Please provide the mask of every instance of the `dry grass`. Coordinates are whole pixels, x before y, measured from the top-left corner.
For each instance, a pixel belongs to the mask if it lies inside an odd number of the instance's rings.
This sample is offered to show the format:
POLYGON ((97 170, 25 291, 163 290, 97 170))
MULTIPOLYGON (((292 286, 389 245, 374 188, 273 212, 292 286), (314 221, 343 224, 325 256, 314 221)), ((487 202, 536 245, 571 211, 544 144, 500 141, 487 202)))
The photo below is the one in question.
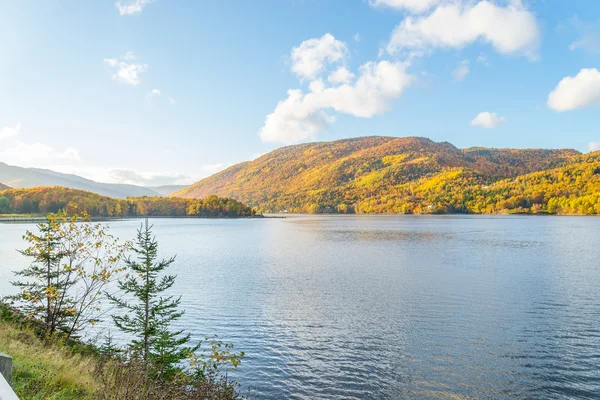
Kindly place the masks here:
POLYGON ((125 363, 116 359, 78 354, 61 342, 46 344, 29 326, 13 321, 0 321, 0 351, 8 354, 13 357, 13 378, 11 385, 21 400, 72 400, 76 399, 121 400, 207 400, 228 400, 244 398, 237 393, 235 383, 228 381, 222 377, 216 376, 209 380, 188 380, 185 375, 183 381, 166 382, 147 380, 144 366, 138 362, 125 363))
POLYGON ((31 329, 6 322, 0 322, 0 351, 8 354, 13 357, 13 377, 12 386, 21 400, 34 399, 52 399, 59 400, 91 398, 98 388, 98 385, 94 378, 94 371, 96 367, 96 360, 92 357, 86 357, 72 353, 62 344, 45 345, 35 334, 31 329))

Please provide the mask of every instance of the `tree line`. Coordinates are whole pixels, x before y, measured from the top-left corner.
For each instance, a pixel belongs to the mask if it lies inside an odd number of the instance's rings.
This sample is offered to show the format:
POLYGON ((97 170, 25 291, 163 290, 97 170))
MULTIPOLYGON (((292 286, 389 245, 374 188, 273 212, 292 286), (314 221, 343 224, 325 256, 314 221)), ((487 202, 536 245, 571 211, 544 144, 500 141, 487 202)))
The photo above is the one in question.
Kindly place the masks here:
POLYGON ((122 199, 117 199, 103 196, 90 192, 62 187, 38 187, 27 189, 11 189, 0 191, 0 214, 37 214, 56 213, 60 210, 83 212, 92 217, 123 217, 146 216, 170 216, 179 217, 186 216, 209 217, 247 217, 256 214, 253 209, 233 199, 219 197, 212 195, 204 199, 187 199, 172 197, 142 197, 122 199))

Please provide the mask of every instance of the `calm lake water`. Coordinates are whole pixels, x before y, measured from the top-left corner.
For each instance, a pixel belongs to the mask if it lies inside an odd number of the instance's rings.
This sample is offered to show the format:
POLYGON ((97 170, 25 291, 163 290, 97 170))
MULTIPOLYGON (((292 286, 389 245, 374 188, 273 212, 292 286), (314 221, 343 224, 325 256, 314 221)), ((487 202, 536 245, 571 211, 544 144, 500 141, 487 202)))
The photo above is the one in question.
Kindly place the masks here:
MULTIPOLYGON (((291 216, 284 219, 245 220, 153 219, 162 256, 178 255, 172 271, 179 276, 173 292, 181 295, 186 314, 177 327, 190 330, 196 340, 215 333, 247 354, 235 377, 261 399, 447 399, 474 398, 499 399, 600 399, 600 219, 581 217, 357 216, 291 216)), ((21 237, 28 224, 0 224, 0 294, 11 293, 12 270, 26 266, 26 261, 14 249, 23 247, 21 237)), ((113 233, 123 239, 132 239, 140 220, 109 222, 113 233)))

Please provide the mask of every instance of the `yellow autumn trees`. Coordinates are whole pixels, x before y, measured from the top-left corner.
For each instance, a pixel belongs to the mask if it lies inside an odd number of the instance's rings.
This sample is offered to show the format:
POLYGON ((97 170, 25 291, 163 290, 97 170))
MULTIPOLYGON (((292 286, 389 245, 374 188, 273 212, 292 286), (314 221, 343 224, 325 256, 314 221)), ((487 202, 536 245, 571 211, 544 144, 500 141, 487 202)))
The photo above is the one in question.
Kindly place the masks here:
POLYGON ((593 170, 586 167, 595 156, 584 156, 573 150, 458 148, 448 143, 437 143, 428 139, 415 137, 401 138, 371 136, 329 142, 311 143, 281 148, 252 161, 236 165, 174 194, 185 198, 204 197, 210 194, 235 198, 263 212, 295 212, 316 213, 331 212, 352 213, 497 213, 520 212, 593 213, 594 198, 581 200, 585 205, 564 206, 565 200, 548 208, 548 201, 553 197, 576 198, 597 192, 597 182, 593 170))
POLYGON ((122 199, 116 199, 85 191, 60 187, 38 187, 29 189, 11 189, 0 191, 0 213, 31 214, 38 214, 55 213, 61 210, 84 212, 93 217, 162 216, 240 217, 253 215, 253 210, 236 200, 211 196, 205 199, 186 199, 171 197, 145 197, 122 199))
POLYGON ((106 226, 89 222, 86 214, 68 216, 66 212, 62 211, 56 214, 48 214, 45 221, 37 225, 38 232, 27 231, 24 237, 28 247, 19 252, 32 261, 29 267, 14 273, 22 280, 12 283, 20 289, 19 293, 11 297, 25 314, 32 319, 43 322, 47 337, 51 337, 58 332, 64 333, 67 339, 88 325, 96 322, 105 287, 121 270, 120 261, 129 244, 120 244, 108 231, 106 226))

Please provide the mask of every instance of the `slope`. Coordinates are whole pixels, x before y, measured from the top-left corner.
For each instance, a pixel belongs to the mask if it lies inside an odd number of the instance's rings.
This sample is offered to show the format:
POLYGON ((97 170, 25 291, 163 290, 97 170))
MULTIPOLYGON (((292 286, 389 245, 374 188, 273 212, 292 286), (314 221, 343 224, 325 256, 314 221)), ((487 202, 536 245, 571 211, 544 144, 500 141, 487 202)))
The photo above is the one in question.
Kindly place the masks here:
POLYGON ((326 142, 310 143, 280 148, 252 161, 238 164, 173 194, 178 197, 205 197, 210 194, 235 198, 269 213, 283 210, 304 212, 341 211, 375 212, 403 212, 384 210, 370 211, 359 207, 368 199, 382 199, 399 194, 404 185, 451 171, 461 171, 469 175, 469 181, 488 184, 504 178, 513 178, 520 175, 561 166, 581 153, 571 150, 458 148, 447 142, 438 143, 425 138, 415 137, 400 138, 372 136, 326 142))

